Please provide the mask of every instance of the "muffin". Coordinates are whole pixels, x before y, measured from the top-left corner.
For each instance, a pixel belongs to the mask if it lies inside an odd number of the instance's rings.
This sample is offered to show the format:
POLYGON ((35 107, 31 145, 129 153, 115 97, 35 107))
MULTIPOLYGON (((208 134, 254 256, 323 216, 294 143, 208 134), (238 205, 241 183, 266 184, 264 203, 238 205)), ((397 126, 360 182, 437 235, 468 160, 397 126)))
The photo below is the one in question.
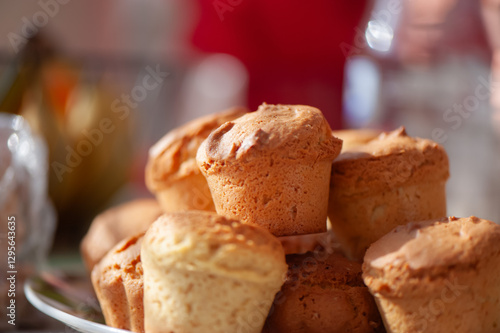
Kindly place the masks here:
POLYGON ((205 332, 233 333, 237 332, 260 333, 276 293, 280 290, 287 267, 283 250, 278 240, 264 229, 219 216, 214 213, 198 211, 189 211, 166 214, 159 218, 147 231, 142 246, 142 260, 144 268, 144 280, 145 328, 148 333, 169 332, 205 332))
POLYGON ((233 120, 245 114, 248 110, 241 107, 236 107, 231 109, 199 118, 169 132, 150 149, 148 162, 146 168, 146 184, 149 190, 155 194, 161 206, 165 212, 170 212, 190 210, 199 210, 216 211, 213 202, 205 177, 201 174, 196 162, 196 153, 201 142, 207 138, 212 131, 227 121, 233 120))
POLYGON ((372 140, 377 138, 382 132, 382 131, 374 129, 368 129, 362 128, 364 129, 348 129, 332 131, 332 134, 343 141, 342 152, 350 149, 357 146, 365 144, 372 140))
POLYGON ((289 266, 286 280, 280 292, 276 297, 273 308, 266 323, 266 332, 275 333, 311 333, 321 332, 342 333, 383 332, 384 330, 381 318, 373 298, 364 284, 361 275, 361 264, 349 260, 337 252, 332 253, 322 252, 308 253, 300 255, 287 255, 287 262, 289 266))
POLYGON ((130 237, 145 231, 162 213, 161 209, 155 199, 138 199, 109 209, 97 216, 93 221, 87 233, 80 244, 80 249, 85 265, 89 272, 93 269, 94 265, 100 261, 112 247, 125 238, 130 237))
POLYGON ((485 333, 500 332, 500 226, 492 222, 475 217, 463 218, 449 218, 411 223, 396 228, 373 244, 366 253, 363 266, 363 279, 375 298, 380 310, 388 332, 424 332, 485 333))
POLYGON ((271 105, 263 104, 256 111, 226 123, 211 133, 198 149, 197 162, 202 172, 207 179, 214 201, 217 213, 232 218, 236 218, 245 223, 261 226, 269 230, 276 236, 281 236, 325 232, 330 172, 333 159, 339 154, 342 142, 331 134, 331 129, 320 111, 313 107, 297 105, 271 105))
POLYGON ((302 254, 307 252, 311 252, 330 244, 334 239, 334 234, 330 231, 326 231, 328 232, 303 235, 277 237, 281 243, 286 254, 302 254))
POLYGON ((403 127, 392 132, 386 133, 364 145, 358 146, 342 153, 333 163, 328 214, 335 234, 349 258, 361 261, 368 246, 396 226, 412 221, 417 221, 442 217, 446 215, 446 206, 445 183, 449 176, 449 166, 446 152, 441 146, 431 140, 409 137, 403 127))
POLYGON ((291 254, 303 254, 307 252, 327 251, 330 253, 334 251, 339 251, 340 245, 336 239, 331 229, 331 224, 327 220, 327 231, 322 233, 278 237, 284 249, 286 255, 291 254))
POLYGON ((91 276, 92 283, 98 299, 107 325, 112 327, 129 330, 136 332, 144 332, 143 282, 143 272, 140 253, 143 234, 125 239, 118 244, 93 268, 91 276))

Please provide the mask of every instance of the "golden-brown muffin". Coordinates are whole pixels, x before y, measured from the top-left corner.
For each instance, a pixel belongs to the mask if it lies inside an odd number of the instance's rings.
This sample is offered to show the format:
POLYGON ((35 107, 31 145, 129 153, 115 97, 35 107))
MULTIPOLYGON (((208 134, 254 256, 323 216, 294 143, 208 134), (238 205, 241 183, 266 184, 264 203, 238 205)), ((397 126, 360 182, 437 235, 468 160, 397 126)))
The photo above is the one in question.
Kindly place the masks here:
POLYGON ((376 300, 388 331, 394 333, 402 332, 422 333, 445 332, 466 333, 487 333, 500 332, 500 226, 492 222, 474 217, 464 218, 450 218, 420 222, 412 222, 404 226, 399 226, 373 244, 366 253, 363 266, 363 278, 376 300))
POLYGON ((98 215, 93 221, 87 233, 80 244, 80 250, 86 266, 90 273, 95 264, 99 262, 113 246, 124 239, 146 231, 149 226, 161 215, 162 211, 155 199, 138 199, 111 208, 98 215))
POLYGON ((320 111, 313 107, 297 105, 272 105, 262 104, 258 110, 223 125, 214 131, 200 146, 197 156, 198 165, 207 179, 214 201, 217 212, 222 215, 238 219, 245 223, 260 225, 278 236, 325 232, 330 172, 333 159, 339 154, 342 142, 331 134, 331 129, 320 111))
POLYGON ((160 217, 147 231, 142 246, 142 260, 144 268, 144 280, 145 328, 148 333, 171 332, 205 332, 233 333, 237 332, 260 333, 263 325, 276 293, 280 290, 287 267, 283 250, 278 240, 265 229, 222 217, 214 213, 198 211, 189 211, 166 214, 160 217))
POLYGON ((348 129, 332 131, 332 134, 343 141, 342 152, 349 150, 354 147, 360 146, 361 145, 366 144, 370 141, 375 139, 383 132, 375 129, 368 129, 362 128, 364 129, 348 129))
POLYGON ((289 266, 286 281, 281 290, 276 297, 274 305, 266 324, 266 332, 275 333, 318 333, 322 332, 345 333, 383 332, 384 330, 381 318, 373 298, 364 284, 361 275, 361 265, 356 262, 350 261, 338 252, 329 253, 320 251, 318 252, 287 256, 287 262, 289 266))
POLYGON ((170 212, 190 210, 200 210, 215 211, 211 194, 205 178, 200 172, 195 159, 198 148, 202 141, 206 139, 211 132, 227 121, 233 120, 245 114, 248 110, 242 107, 236 107, 225 111, 198 118, 169 132, 152 147, 149 152, 149 158, 146 168, 146 184, 149 190, 155 194, 160 204, 165 212, 170 212))
POLYGON ((441 146, 431 140, 409 137, 403 128, 384 134, 365 145, 358 146, 342 153, 333 163, 328 214, 335 234, 349 258, 361 261, 368 246, 396 226, 409 222, 442 217, 446 215, 446 206, 445 183, 449 176, 449 168, 447 154, 441 146))
POLYGON ((140 253, 143 234, 125 239, 118 244, 93 268, 91 276, 92 283, 100 304, 107 325, 113 327, 144 333, 143 281, 143 272, 140 253))

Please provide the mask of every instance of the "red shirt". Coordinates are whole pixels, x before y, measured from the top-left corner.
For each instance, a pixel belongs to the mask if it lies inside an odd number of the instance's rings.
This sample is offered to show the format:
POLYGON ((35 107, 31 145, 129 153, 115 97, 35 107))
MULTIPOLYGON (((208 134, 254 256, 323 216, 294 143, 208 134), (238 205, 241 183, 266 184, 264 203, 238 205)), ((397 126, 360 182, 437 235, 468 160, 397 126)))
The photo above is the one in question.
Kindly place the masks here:
POLYGON ((341 102, 344 64, 346 60, 341 48, 342 42, 352 45, 357 26, 365 10, 366 1, 340 0, 315 0, 311 1, 293 0, 199 0, 201 15, 192 39, 194 45, 203 51, 227 53, 235 56, 243 62, 250 74, 248 95, 249 107, 254 110, 263 102, 287 104, 305 104, 320 108, 333 128, 341 128, 341 102))

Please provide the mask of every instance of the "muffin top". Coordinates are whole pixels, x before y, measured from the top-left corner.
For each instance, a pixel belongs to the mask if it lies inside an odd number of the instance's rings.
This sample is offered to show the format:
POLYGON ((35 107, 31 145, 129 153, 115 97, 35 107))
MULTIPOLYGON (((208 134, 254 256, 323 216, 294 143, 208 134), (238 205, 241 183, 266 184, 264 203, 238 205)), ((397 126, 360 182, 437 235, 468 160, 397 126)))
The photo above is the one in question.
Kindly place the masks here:
POLYGON ((444 148, 431 140, 408 136, 403 126, 394 131, 381 134, 378 138, 370 141, 366 144, 353 147, 339 155, 333 164, 331 182, 334 189, 336 184, 342 188, 344 195, 351 195, 355 193, 372 192, 404 185, 410 185, 424 182, 443 181, 449 177, 449 164, 447 155, 444 148))
POLYGON ((235 220, 226 218, 210 212, 194 211, 171 213, 162 215, 147 231, 143 245, 143 257, 155 263, 155 265, 189 271, 198 271, 240 279, 261 282, 280 280, 286 271, 286 264, 284 251, 278 239, 265 229, 251 225, 243 224, 235 220))
POLYGON ((244 162, 267 155, 285 158, 291 160, 310 158, 316 160, 333 160, 340 152, 342 141, 334 137, 328 124, 320 110, 309 106, 297 105, 269 105, 264 103, 254 112, 249 113, 233 121, 227 122, 211 133, 199 148, 197 159, 200 164, 218 162, 224 163, 233 161, 244 162))
POLYGON ((139 280, 143 278, 143 272, 140 254, 142 241, 144 233, 127 238, 118 243, 94 268, 92 271, 92 279, 94 282, 102 280, 105 284, 116 279, 127 280, 139 280))
POLYGON ((377 138, 382 132, 382 131, 374 129, 369 129, 366 128, 362 129, 348 129, 332 131, 332 134, 343 141, 342 152, 350 149, 367 143, 372 140, 377 138))
POLYGON ((81 242, 80 247, 83 259, 88 270, 91 271, 95 264, 101 260, 112 247, 125 238, 132 236, 145 231, 162 213, 161 209, 155 199, 138 199, 109 209, 98 215, 93 221, 87 233, 81 242))
POLYGON ((213 130, 228 121, 233 120, 245 114, 248 110, 242 107, 236 107, 225 111, 209 115, 195 119, 188 123, 169 132, 154 145, 150 148, 149 155, 149 159, 146 168, 146 184, 150 190, 155 191, 162 189, 172 182, 187 176, 200 173, 199 169, 196 164, 196 154, 200 145, 209 135, 213 130))
POLYGON ((447 275, 453 270, 474 270, 479 261, 486 261, 493 256, 497 256, 500 252, 500 226, 490 221, 471 216, 467 218, 457 218, 453 217, 419 222, 412 222, 406 225, 397 227, 370 246, 365 255, 363 269, 365 281, 370 288, 389 294, 397 293, 402 288, 411 288, 412 284, 407 281, 424 278, 431 280, 447 275))

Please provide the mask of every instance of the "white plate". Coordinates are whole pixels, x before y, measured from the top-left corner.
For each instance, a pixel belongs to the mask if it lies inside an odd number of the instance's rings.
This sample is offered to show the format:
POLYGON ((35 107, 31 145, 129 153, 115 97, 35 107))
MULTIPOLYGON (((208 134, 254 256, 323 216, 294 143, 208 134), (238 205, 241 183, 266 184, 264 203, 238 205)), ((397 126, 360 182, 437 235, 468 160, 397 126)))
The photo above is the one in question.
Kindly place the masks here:
POLYGON ((98 303, 94 296, 88 287, 88 283, 83 282, 85 279, 66 276, 61 278, 53 274, 45 273, 28 279, 25 284, 24 288, 26 297, 33 306, 45 314, 53 318, 82 333, 130 333, 130 331, 114 328, 105 325, 98 303))

